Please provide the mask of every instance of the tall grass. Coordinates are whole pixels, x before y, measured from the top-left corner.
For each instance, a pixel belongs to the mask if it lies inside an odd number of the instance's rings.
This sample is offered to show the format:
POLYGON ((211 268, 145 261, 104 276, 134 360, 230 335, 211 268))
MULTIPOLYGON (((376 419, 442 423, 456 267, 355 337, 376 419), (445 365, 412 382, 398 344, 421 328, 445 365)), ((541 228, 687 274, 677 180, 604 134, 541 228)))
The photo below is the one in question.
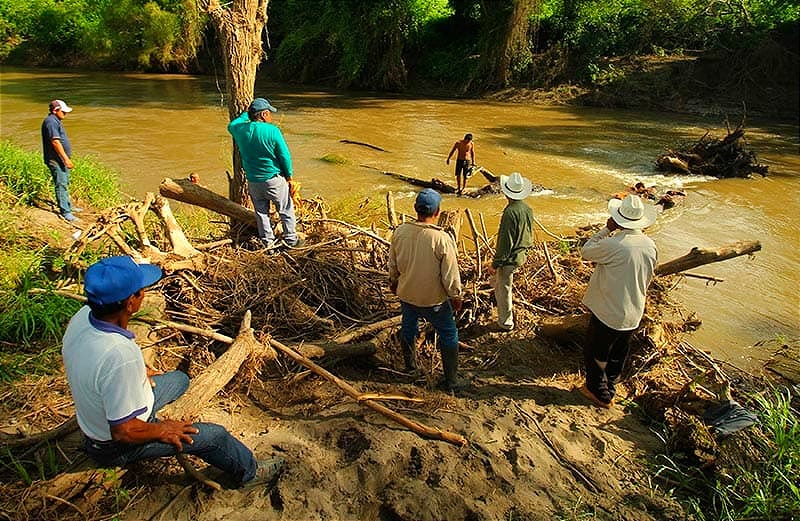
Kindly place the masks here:
POLYGON ((722 468, 713 473, 703 473, 695 468, 686 466, 668 457, 663 457, 664 462, 657 471, 657 476, 666 477, 676 488, 675 495, 683 501, 687 509, 697 521, 788 520, 800 515, 800 422, 798 413, 791 405, 791 391, 787 389, 771 389, 753 397, 753 406, 757 407, 759 422, 747 431, 755 453, 729 468, 722 468))
MULTIPOLYGON (((0 181, 16 199, 18 204, 32 205, 38 203, 54 202, 54 190, 49 170, 43 162, 41 152, 30 152, 7 140, 1 140, 0 145, 0 181)), ((75 166, 71 173, 70 186, 70 195, 74 202, 93 207, 102 208, 119 203, 121 199, 117 173, 90 157, 78 157, 73 159, 75 166)))

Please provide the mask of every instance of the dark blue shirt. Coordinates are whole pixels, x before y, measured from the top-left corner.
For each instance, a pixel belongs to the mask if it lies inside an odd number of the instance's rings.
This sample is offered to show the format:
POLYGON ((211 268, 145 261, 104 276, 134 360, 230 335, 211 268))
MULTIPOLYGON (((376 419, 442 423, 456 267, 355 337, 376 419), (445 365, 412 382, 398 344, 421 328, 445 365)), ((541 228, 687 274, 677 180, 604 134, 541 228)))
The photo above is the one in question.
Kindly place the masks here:
POLYGON ((52 138, 58 138, 67 156, 71 158, 71 145, 61 120, 56 115, 51 113, 44 120, 41 127, 43 150, 43 157, 45 164, 51 161, 57 161, 63 169, 65 166, 61 158, 56 151, 52 144, 52 138))

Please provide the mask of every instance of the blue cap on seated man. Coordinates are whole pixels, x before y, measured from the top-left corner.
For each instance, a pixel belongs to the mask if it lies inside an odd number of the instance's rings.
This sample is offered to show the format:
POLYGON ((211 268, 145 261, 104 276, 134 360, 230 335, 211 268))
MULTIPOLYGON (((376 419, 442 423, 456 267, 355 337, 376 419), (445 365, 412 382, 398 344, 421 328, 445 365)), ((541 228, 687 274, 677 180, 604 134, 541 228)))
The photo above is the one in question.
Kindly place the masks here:
POLYGON ((84 280, 84 293, 90 302, 100 305, 107 305, 123 301, 140 290, 156 283, 162 276, 162 271, 159 267, 149 264, 138 264, 129 256, 115 256, 100 260, 88 268, 84 280))

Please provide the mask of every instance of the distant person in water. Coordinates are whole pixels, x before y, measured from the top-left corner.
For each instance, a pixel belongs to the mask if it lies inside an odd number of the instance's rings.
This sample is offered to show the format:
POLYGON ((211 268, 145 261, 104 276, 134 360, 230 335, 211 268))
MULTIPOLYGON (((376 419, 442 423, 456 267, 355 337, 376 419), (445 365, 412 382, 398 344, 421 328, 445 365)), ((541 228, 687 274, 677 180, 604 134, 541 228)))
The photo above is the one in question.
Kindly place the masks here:
POLYGON ((462 140, 456 141, 451 149, 445 164, 450 164, 451 157, 457 150, 457 156, 455 170, 455 175, 457 183, 457 194, 461 195, 466 187, 468 171, 475 165, 475 155, 473 137, 471 133, 467 133, 462 140))
POLYGON ((652 279, 657 261, 657 250, 654 242, 641 231, 654 222, 657 214, 654 206, 637 195, 629 194, 623 200, 612 199, 607 203, 610 215, 605 227, 591 237, 581 249, 581 255, 586 260, 595 262, 595 268, 582 301, 591 311, 591 318, 584 346, 586 380, 579 392, 599 407, 611 408, 615 394, 615 385, 621 373, 627 356, 630 337, 638 327, 644 312, 647 289, 652 279))
POLYGON ((55 187, 55 196, 61 217, 67 221, 75 223, 79 219, 73 215, 82 209, 72 206, 69 194, 70 171, 74 166, 71 160, 72 148, 62 122, 66 115, 74 110, 62 100, 57 100, 49 102, 49 113, 42 123, 41 130, 44 162, 50 171, 55 187))

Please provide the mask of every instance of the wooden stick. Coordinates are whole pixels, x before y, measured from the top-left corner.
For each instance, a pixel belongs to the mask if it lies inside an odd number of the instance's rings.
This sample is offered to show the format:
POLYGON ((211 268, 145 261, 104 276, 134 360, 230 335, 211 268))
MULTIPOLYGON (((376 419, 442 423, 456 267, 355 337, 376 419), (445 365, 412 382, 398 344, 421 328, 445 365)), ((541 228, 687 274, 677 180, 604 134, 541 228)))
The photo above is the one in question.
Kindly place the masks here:
POLYGON ((43 443, 52 440, 61 438, 77 430, 78 426, 76 416, 72 417, 55 428, 35 434, 27 436, 23 438, 4 440, 0 443, 0 449, 20 448, 43 443))
POLYGON ((195 249, 202 251, 207 250, 213 249, 221 246, 234 243, 232 239, 223 239, 214 242, 208 243, 203 244, 195 246, 195 249))
POLYGON ((345 139, 343 139, 339 141, 341 142, 341 143, 358 145, 370 148, 374 150, 385 152, 386 152, 386 150, 377 146, 362 142, 349 140, 345 139))
POLYGON ((363 234, 368 236, 377 241, 389 247, 390 242, 383 238, 369 231, 355 225, 342 221, 334 219, 329 219, 325 218, 323 219, 314 219, 304 220, 305 223, 312 222, 330 222, 345 226, 355 230, 363 234))
POLYGON ((388 191, 386 196, 387 208, 388 220, 390 228, 393 229, 399 225, 394 202, 393 193, 390 191, 388 191))
POLYGON ((708 281, 708 282, 717 283, 724 282, 724 279, 722 279, 710 276, 698 274, 688 273, 683 272, 682 275, 686 277, 695 278, 708 281))
POLYGON ((270 345, 288 356, 301 365, 307 368, 316 374, 332 382, 349 396, 360 403, 373 410, 408 428, 420 436, 427 439, 438 439, 459 446, 464 446, 468 443, 463 436, 429 427, 409 419, 370 399, 362 400, 358 398, 363 395, 348 383, 329 372, 278 341, 270 339, 270 345))
POLYGON ((473 218, 470 210, 467 208, 465 211, 471 230, 476 250, 476 260, 477 264, 476 269, 476 275, 475 280, 480 280, 482 276, 482 265, 480 248, 479 235, 473 218))
POLYGON ((550 272, 554 279, 556 284, 560 284, 561 280, 559 275, 556 271, 553 264, 546 241, 541 242, 545 254, 545 258, 550 272))
POLYGON ((367 393, 360 395, 357 399, 358 402, 362 402, 366 400, 377 400, 375 401, 387 400, 406 401, 418 403, 424 403, 425 400, 421 398, 404 396, 405 395, 391 394, 367 393))
POLYGON ((220 484, 204 475, 197 470, 183 453, 177 453, 175 457, 186 473, 188 475, 203 484, 216 491, 223 490, 220 484))
POLYGON ((400 325, 402 321, 402 316, 398 316, 387 319, 352 330, 349 333, 335 337, 332 341, 338 344, 346 344, 369 334, 373 334, 386 328, 400 325))

